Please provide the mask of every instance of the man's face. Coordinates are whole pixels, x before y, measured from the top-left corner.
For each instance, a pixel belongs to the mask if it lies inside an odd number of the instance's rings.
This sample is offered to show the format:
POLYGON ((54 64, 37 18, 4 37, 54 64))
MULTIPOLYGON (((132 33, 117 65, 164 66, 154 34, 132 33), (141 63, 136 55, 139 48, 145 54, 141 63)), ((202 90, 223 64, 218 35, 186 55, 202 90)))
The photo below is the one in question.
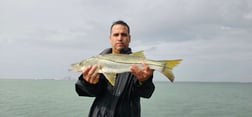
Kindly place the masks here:
POLYGON ((109 39, 110 37, 110 42, 112 47, 113 53, 120 53, 120 50, 123 48, 127 48, 129 47, 130 39, 131 41, 130 36, 129 32, 128 34, 128 29, 127 27, 123 25, 117 24, 118 25, 114 25, 111 30, 111 33, 109 39))

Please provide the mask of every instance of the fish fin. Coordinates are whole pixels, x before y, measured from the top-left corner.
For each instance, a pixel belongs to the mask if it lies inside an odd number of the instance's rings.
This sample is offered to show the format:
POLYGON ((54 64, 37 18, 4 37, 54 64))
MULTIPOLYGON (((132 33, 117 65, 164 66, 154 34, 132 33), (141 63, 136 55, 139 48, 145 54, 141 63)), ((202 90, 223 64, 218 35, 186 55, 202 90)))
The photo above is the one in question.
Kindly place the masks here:
POLYGON ((174 67, 182 61, 182 59, 178 59, 174 60, 163 60, 159 62, 164 62, 165 66, 164 65, 162 72, 161 70, 162 74, 164 74, 172 83, 174 80, 174 76, 171 70, 174 68, 172 67, 174 67))
POLYGON ((176 59, 174 60, 166 60, 165 68, 166 67, 167 67, 171 69, 181 62, 183 60, 181 59, 176 59))
POLYGON ((172 82, 173 82, 175 77, 174 76, 171 70, 169 69, 165 69, 162 71, 162 75, 163 74, 172 82))
POLYGON ((106 78, 113 87, 115 83, 115 81, 116 73, 103 73, 106 78))
POLYGON ((145 51, 142 50, 140 51, 135 52, 129 55, 134 56, 136 56, 145 58, 145 56, 143 52, 145 51))

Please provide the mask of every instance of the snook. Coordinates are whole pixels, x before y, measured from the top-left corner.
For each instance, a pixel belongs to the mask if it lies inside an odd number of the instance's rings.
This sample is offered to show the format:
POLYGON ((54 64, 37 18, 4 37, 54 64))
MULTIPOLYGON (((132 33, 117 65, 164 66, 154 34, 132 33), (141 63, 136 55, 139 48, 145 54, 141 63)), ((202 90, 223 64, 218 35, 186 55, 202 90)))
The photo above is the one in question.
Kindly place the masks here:
POLYGON ((113 87, 114 86, 116 73, 130 72, 130 71, 129 67, 133 64, 137 64, 140 67, 142 67, 141 62, 142 64, 142 61, 147 64, 150 68, 160 72, 166 76, 172 83, 174 79, 174 76, 172 72, 173 67, 174 67, 182 61, 181 59, 171 60, 154 60, 146 59, 143 53, 143 51, 139 51, 139 52, 134 53, 127 55, 129 54, 110 54, 100 55, 94 56, 84 60, 79 63, 76 63, 71 65, 72 67, 71 71, 80 72, 82 72, 85 68, 85 67, 94 65, 98 66, 98 68, 96 72, 104 74, 104 75, 113 87))

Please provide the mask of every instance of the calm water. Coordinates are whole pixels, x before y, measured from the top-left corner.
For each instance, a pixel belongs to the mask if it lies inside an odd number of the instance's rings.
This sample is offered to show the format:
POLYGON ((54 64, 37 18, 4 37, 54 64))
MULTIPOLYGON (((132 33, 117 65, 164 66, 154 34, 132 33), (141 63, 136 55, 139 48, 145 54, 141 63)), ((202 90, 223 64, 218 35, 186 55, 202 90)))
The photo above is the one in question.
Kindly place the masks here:
MULTIPOLYGON (((173 83, 163 82, 155 82, 156 89, 151 99, 142 99, 142 116, 145 117, 252 117, 252 83, 185 83, 177 82, 173 83)), ((74 85, 75 81, 69 80, 0 80, 0 117, 86 117, 93 99, 94 98, 78 97, 74 89, 74 85)))

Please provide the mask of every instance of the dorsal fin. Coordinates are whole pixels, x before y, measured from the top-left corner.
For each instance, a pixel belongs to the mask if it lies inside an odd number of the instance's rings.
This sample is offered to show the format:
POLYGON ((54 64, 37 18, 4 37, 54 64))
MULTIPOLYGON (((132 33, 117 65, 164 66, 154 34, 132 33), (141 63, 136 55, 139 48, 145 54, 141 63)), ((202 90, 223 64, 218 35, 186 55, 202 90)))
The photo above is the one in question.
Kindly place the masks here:
POLYGON ((142 50, 140 51, 135 52, 129 55, 134 56, 141 57, 145 58, 145 56, 143 52, 145 51, 142 50))

